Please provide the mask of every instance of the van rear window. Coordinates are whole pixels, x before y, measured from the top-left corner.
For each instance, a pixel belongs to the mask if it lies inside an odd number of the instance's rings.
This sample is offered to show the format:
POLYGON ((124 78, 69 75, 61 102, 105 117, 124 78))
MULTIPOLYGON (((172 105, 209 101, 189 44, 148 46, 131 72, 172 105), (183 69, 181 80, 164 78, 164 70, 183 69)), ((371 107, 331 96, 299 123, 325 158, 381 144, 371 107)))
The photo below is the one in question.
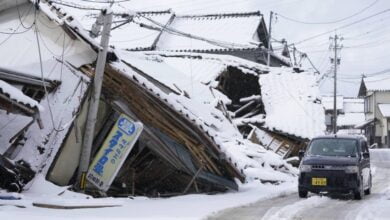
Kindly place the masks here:
POLYGON ((358 143, 356 140, 350 139, 340 139, 342 138, 334 139, 325 138, 323 139, 316 139, 312 141, 309 147, 308 154, 308 155, 327 156, 331 156, 352 157, 357 157, 358 147, 358 143))

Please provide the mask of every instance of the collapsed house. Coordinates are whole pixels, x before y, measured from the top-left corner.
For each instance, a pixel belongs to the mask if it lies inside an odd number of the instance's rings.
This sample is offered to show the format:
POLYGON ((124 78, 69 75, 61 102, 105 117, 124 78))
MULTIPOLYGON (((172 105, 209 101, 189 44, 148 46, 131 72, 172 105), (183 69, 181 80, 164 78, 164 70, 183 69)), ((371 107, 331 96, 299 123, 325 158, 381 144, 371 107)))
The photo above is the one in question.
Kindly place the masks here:
MULTIPOLYGON (((281 144, 292 143, 298 146, 305 140, 321 130, 317 127, 306 136, 304 131, 297 132, 290 129, 297 121, 286 118, 287 127, 272 123, 287 112, 274 110, 281 108, 280 104, 294 96, 302 100, 298 106, 306 104, 316 109, 317 103, 314 85, 307 83, 313 88, 308 96, 303 89, 292 95, 276 100, 271 98, 275 92, 281 90, 284 85, 268 83, 267 79, 284 82, 298 81, 303 77, 310 77, 310 73, 296 73, 291 69, 270 68, 255 62, 233 56, 191 52, 132 51, 125 47, 119 49, 111 49, 106 67, 93 144, 92 157, 96 155, 121 114, 125 114, 133 120, 143 122, 144 130, 124 163, 107 193, 114 196, 128 195, 167 196, 195 192, 212 192, 238 188, 237 182, 256 180, 274 183, 293 180, 294 169, 279 156, 268 150, 264 137, 281 137, 281 144), (282 74, 285 79, 276 79, 282 74), (302 138, 298 144, 296 137, 302 138)), ((34 171, 44 174, 49 181, 62 186, 75 184, 90 96, 89 83, 94 74, 97 45, 76 19, 63 10, 44 1, 40 2, 37 19, 32 16, 33 4, 27 2, 7 9, 1 15, 18 28, 18 11, 23 12, 22 21, 33 26, 34 20, 39 32, 27 30, 22 38, 12 37, 4 45, 25 45, 36 37, 43 47, 39 48, 26 47, 26 53, 4 58, 8 61, 10 69, 26 70, 32 76, 41 75, 42 82, 49 81, 57 83, 55 89, 44 92, 39 101, 47 113, 41 117, 44 128, 38 132, 36 125, 30 126, 23 134, 25 142, 17 147, 14 159, 26 159, 34 171), (42 62, 26 54, 42 52, 42 62)), ((87 192, 98 196, 96 188, 90 186, 87 192)), ((324 113, 313 111, 320 120, 324 113)), ((161 37, 162 33, 154 30, 153 34, 161 37)), ((112 47, 118 48, 117 42, 112 41, 112 47)), ((291 155, 294 150, 287 150, 291 155)), ((125 31, 118 26, 117 30, 125 31)))

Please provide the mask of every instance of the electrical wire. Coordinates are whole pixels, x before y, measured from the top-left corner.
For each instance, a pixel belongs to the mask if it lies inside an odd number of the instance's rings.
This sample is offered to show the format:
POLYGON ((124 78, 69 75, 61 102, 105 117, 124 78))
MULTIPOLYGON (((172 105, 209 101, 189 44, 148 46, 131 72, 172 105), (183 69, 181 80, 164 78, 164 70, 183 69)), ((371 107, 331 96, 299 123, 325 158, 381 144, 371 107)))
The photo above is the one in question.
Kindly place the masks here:
MULTIPOLYGON (((16 0, 16 7, 18 15, 19 20, 22 27, 29 30, 30 29, 31 29, 34 24, 33 22, 29 27, 27 27, 25 26, 22 19, 23 16, 21 15, 19 7, 18 0, 16 0)), ((32 6, 33 7, 35 6, 32 4, 26 14, 27 14, 26 16, 28 15, 31 10, 32 6)))
POLYGON ((315 25, 330 24, 338 23, 349 19, 354 17, 364 12, 373 6, 380 1, 378 0, 376 0, 369 5, 357 12, 349 16, 336 20, 332 21, 318 22, 312 22, 302 21, 285 16, 279 13, 274 13, 278 16, 290 21, 303 24, 315 25))
POLYGON ((54 0, 50 0, 50 2, 56 4, 65 6, 78 9, 83 10, 93 10, 100 11, 104 8, 98 8, 90 7, 82 5, 77 4, 72 2, 68 2, 61 0, 60 1, 54 0))
MULTIPOLYGON (((20 29, 18 28, 22 27, 22 21, 26 19, 27 16, 30 12, 33 7, 32 5, 27 12, 25 17, 21 19, 20 18, 20 22, 19 24, 16 28, 11 34, 6 34, 9 35, 4 40, 0 42, 0 46, 7 42, 10 39, 17 34, 13 34, 15 33, 20 29)), ((30 28, 25 30, 23 33, 27 32, 27 31, 31 30, 32 26, 30 28)), ((35 8, 34 15, 35 13, 34 17, 35 15, 36 17, 36 10, 35 8)), ((35 21, 35 18, 34 19, 35 21)))
POLYGON ((37 24, 36 26, 36 21, 34 21, 35 31, 37 45, 38 49, 39 60, 41 79, 42 83, 45 93, 49 111, 50 115, 51 123, 52 121, 53 130, 57 132, 60 132, 64 130, 64 128, 60 129, 55 126, 54 118, 53 113, 51 108, 51 104, 49 98, 49 93, 46 86, 44 76, 43 69, 43 65, 41 49, 39 37, 39 30, 37 24))
POLYGON ((84 2, 97 3, 108 4, 115 3, 113 4, 118 3, 129 2, 133 0, 109 0, 105 1, 85 0, 79 0, 84 2))
POLYGON ((166 25, 164 25, 158 22, 139 13, 138 14, 139 16, 144 18, 154 24, 158 26, 162 30, 160 31, 165 31, 169 33, 194 39, 204 41, 217 46, 229 49, 244 48, 250 47, 248 46, 250 45, 236 44, 229 42, 219 41, 202 37, 190 34, 171 28, 166 27, 166 25))
POLYGON ((301 44, 308 41, 315 39, 322 36, 327 35, 335 31, 349 27, 367 20, 377 16, 383 14, 390 12, 390 8, 389 8, 373 14, 370 14, 372 15, 360 19, 355 21, 341 26, 328 31, 323 32, 312 36, 296 42, 290 44, 294 44, 296 45, 301 44))

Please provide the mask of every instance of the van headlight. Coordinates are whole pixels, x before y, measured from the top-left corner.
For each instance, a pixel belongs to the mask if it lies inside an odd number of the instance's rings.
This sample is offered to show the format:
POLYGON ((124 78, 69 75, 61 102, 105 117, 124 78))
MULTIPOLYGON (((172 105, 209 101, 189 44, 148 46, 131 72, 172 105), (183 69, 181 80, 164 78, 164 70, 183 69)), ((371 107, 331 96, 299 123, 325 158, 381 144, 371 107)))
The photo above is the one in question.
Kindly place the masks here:
POLYGON ((345 172, 348 173, 358 173, 359 169, 358 166, 346 166, 345 168, 345 172))
POLYGON ((301 164, 299 168, 300 172, 310 172, 311 170, 311 165, 305 165, 301 164))

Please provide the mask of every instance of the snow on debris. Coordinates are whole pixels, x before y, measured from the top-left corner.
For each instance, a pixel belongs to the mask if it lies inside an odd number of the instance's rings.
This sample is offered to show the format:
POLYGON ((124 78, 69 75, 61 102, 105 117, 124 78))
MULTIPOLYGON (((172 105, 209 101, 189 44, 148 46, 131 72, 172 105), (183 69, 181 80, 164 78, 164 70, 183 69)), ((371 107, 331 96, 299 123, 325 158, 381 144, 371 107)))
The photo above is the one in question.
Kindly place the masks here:
POLYGON ((0 81, 0 93, 1 93, 9 97, 10 99, 22 104, 30 107, 31 108, 37 108, 40 110, 38 111, 43 111, 44 109, 38 102, 27 96, 23 94, 24 93, 20 90, 1 80, 0 81))
MULTIPOLYGON (((153 82, 138 73, 128 66, 121 62, 115 62, 113 67, 126 74, 132 81, 134 76, 137 80, 136 83, 144 84, 156 97, 166 101, 170 107, 187 117, 194 123, 198 125, 220 148, 222 153, 228 161, 246 176, 248 181, 258 179, 265 181, 277 182, 282 181, 294 181, 295 168, 283 161, 281 157, 272 152, 265 150, 262 146, 252 143, 248 140, 244 139, 233 123, 229 122, 222 112, 215 107, 216 102, 207 102, 200 100, 193 100, 189 99, 182 94, 168 93, 167 95, 161 88, 156 86, 153 82)), ((132 65, 132 60, 137 68, 145 68, 146 74, 151 74, 148 77, 159 79, 162 83, 171 88, 175 86, 167 80, 164 81, 155 71, 161 69, 163 74, 167 73, 172 74, 169 78, 176 78, 183 68, 178 66, 176 71, 176 61, 171 60, 166 63, 173 62, 175 66, 162 67, 157 61, 143 63, 144 61, 137 59, 134 60, 126 58, 126 63, 132 65), (151 65, 146 67, 144 64, 151 65)), ((258 64, 238 58, 230 56, 224 56, 223 65, 231 65, 237 67, 245 73, 258 75, 261 71, 268 71, 268 68, 258 64)), ((52 145, 54 146, 43 154, 51 155, 58 144, 58 140, 62 140, 62 131, 61 134, 54 139, 49 136, 49 140, 46 146, 52 145)), ((87 34, 79 25, 76 19, 71 22, 66 22, 82 34, 87 34)), ((67 87, 72 88, 77 90, 76 94, 84 94, 85 90, 80 90, 67 85, 72 81, 78 80, 69 78, 69 82, 63 82, 61 88, 67 87)), ((201 88, 205 95, 204 97, 211 97, 207 92, 212 90, 196 85, 193 89, 192 97, 196 94, 195 90, 201 88)), ((209 60, 217 60, 223 56, 209 55, 203 55, 209 60)), ((31 161, 35 168, 40 168, 38 161, 42 156, 36 155, 36 161, 31 161)), ((61 127, 66 127, 71 118, 64 118, 61 122, 61 127)), ((194 81, 194 85, 204 81, 204 75, 194 81)), ((92 39, 87 36, 82 36, 93 44, 97 42, 97 39, 92 39)), ((30 153, 34 151, 33 149, 24 149, 22 156, 30 153)), ((73 100, 72 106, 77 107, 78 100, 73 100)), ((185 86, 185 81, 181 82, 177 82, 181 87, 185 86)), ((220 71, 220 65, 215 65, 217 66, 214 70, 220 71)), ((43 132, 42 137, 52 127, 50 127, 43 132)), ((222 94, 217 94, 216 99, 221 98, 222 94)), ((192 75, 187 70, 184 75, 192 75)), ((69 94, 66 90, 59 94, 69 94)), ((63 103, 59 98, 56 103, 63 103)), ((34 145, 32 142, 27 144, 34 145)), ((73 75, 77 77, 78 73, 73 75)), ((60 114, 58 111, 54 114, 60 114)), ((176 79, 184 79, 180 77, 176 79)))
POLYGON ((298 137, 311 139, 312 137, 323 134, 325 130, 325 117, 324 110, 319 100, 319 90, 313 73, 308 72, 296 73, 287 68, 272 68, 269 74, 260 75, 260 82, 262 94, 262 98, 265 108, 266 115, 265 122, 265 127, 271 130, 274 130, 298 137))
MULTIPOLYGON (((258 179, 264 181, 292 181, 293 177, 292 173, 295 173, 295 168, 283 161, 281 157, 272 152, 266 150, 261 146, 253 143, 243 138, 236 127, 224 116, 220 110, 216 109, 214 105, 195 101, 187 98, 182 95, 177 95, 173 93, 166 94, 154 84, 123 63, 122 62, 113 63, 113 67, 124 74, 136 83, 144 85, 150 91, 158 98, 167 102, 169 106, 179 113, 187 117, 207 134, 217 145, 230 163, 243 173, 246 177, 247 181, 250 181, 258 179), (137 80, 133 80, 134 76, 137 80)), ((129 57, 125 61, 131 65, 132 61, 129 57)), ((148 64, 153 66, 153 63, 148 64)))
POLYGON ((390 104, 378 104, 378 107, 383 117, 390 117, 390 104))

